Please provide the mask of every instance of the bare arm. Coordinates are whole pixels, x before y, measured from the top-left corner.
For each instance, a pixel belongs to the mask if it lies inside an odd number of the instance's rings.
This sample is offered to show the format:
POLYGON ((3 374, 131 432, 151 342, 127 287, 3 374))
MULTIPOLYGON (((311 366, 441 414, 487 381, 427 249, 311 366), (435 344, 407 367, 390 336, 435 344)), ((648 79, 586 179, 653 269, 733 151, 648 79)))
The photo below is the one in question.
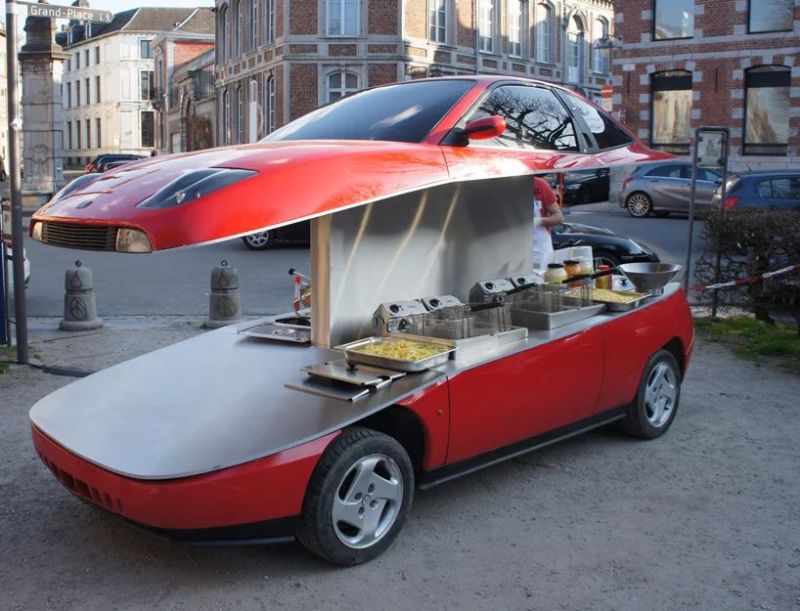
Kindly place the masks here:
POLYGON ((555 202, 546 207, 547 215, 541 218, 541 225, 550 228, 564 223, 564 217, 562 211, 558 204, 555 202))

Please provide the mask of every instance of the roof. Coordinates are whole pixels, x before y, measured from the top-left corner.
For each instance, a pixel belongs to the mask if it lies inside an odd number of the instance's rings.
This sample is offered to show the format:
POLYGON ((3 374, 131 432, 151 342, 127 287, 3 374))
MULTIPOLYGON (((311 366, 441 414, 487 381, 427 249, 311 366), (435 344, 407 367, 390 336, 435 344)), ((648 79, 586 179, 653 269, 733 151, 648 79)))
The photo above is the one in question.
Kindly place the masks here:
MULTIPOLYGON (((64 47, 70 47, 90 39, 118 32, 169 32, 214 34, 214 14, 212 9, 208 8, 144 7, 136 9, 132 9, 115 14, 111 22, 107 24, 94 23, 90 24, 90 36, 87 37, 87 28, 83 22, 70 21, 67 29, 72 31, 72 43, 68 44, 68 31, 59 32, 56 37, 56 42, 64 47)), ((84 1, 80 4, 89 4, 84 1)), ((78 5, 78 0, 73 4, 78 5)))
POLYGON ((175 67, 172 77, 173 82, 174 81, 178 80, 180 76, 215 64, 215 48, 212 48, 207 51, 186 62, 175 67))

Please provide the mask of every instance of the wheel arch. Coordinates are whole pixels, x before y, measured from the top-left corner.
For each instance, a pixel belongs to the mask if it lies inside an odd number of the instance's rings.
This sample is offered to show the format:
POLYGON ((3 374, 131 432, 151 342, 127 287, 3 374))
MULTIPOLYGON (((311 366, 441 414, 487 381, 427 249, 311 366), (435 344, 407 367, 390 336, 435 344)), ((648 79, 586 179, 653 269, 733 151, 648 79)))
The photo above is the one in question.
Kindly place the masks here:
POLYGON ((686 371, 686 354, 682 340, 676 336, 671 339, 660 348, 671 353, 677 362, 681 376, 681 380, 684 376, 686 371))
POLYGON ((399 405, 394 405, 371 415, 353 425, 371 429, 385 434, 398 441, 409 455, 416 474, 422 470, 427 438, 425 427, 420 417, 411 410, 399 405))

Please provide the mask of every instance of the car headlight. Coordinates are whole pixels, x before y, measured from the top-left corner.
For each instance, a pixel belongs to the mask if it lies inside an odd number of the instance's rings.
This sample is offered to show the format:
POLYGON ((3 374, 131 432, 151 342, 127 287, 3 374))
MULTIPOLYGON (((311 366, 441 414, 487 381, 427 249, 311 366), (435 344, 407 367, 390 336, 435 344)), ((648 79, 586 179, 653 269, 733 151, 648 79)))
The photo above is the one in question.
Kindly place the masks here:
POLYGON ((115 250, 119 252, 138 253, 147 253, 152 252, 152 247, 149 239, 146 233, 138 229, 120 228, 117 232, 115 246, 115 250))
POLYGON ((137 205, 142 208, 168 208, 187 203, 230 185, 257 174, 255 171, 238 169, 212 168, 192 171, 179 177, 166 185, 154 194, 137 205))
POLYGON ((34 222, 31 231, 31 235, 34 240, 41 242, 42 240, 42 233, 43 223, 39 222, 34 222))

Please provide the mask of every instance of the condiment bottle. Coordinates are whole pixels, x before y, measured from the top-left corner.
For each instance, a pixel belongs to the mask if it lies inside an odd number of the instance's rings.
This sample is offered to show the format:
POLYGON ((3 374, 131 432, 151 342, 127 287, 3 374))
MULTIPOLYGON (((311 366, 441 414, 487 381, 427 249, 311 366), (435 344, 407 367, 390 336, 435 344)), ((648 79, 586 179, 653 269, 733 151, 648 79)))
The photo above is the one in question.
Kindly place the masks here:
MULTIPOLYGON (((578 260, 564 260, 564 270, 567 274, 567 278, 570 279, 581 274, 582 272, 578 260)), ((579 286, 579 282, 569 282, 568 285, 569 287, 579 286)))
MULTIPOLYGON (((595 279, 595 287, 599 289, 612 289, 612 278, 610 273, 606 275, 602 276, 595 279)), ((611 269, 609 265, 605 264, 598 265, 598 272, 608 271, 611 269)))
POLYGON ((544 274, 544 280, 547 285, 557 285, 560 289, 563 285, 563 281, 568 279, 568 276, 563 264, 559 263, 549 263, 544 274))
POLYGON ((594 273, 593 264, 592 259, 588 257, 581 257, 577 260, 580 267, 580 273, 584 275, 590 275, 594 273))

